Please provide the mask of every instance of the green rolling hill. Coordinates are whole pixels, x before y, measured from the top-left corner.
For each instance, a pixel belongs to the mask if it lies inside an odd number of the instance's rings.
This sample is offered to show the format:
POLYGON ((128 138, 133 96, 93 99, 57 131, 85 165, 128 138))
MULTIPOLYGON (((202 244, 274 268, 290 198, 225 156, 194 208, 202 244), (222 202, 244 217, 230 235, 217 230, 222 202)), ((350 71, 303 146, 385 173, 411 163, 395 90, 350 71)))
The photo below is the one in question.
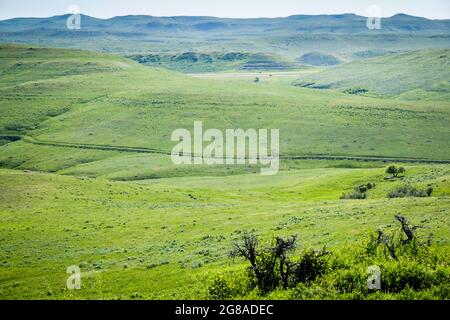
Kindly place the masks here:
POLYGON ((343 65, 314 74, 305 79, 298 79, 294 84, 309 87, 328 87, 355 93, 365 93, 384 94, 409 99, 433 99, 445 100, 450 98, 450 49, 436 49, 434 50, 425 50, 394 54, 360 60, 343 65))
MULTIPOLYGON (((277 236, 299 235, 299 247, 292 255, 326 246, 331 251, 328 272, 316 281, 283 291, 276 290, 264 296, 255 288, 229 292, 226 298, 267 299, 448 299, 449 257, 450 164, 449 137, 450 104, 445 91, 436 91, 432 98, 419 100, 412 92, 416 89, 431 92, 435 83, 447 82, 448 68, 437 69, 447 50, 418 52, 374 58, 366 61, 384 59, 381 67, 401 64, 403 73, 393 68, 372 76, 384 82, 380 87, 393 89, 383 94, 368 96, 344 92, 347 85, 365 85, 362 79, 355 83, 351 76, 364 61, 341 65, 307 77, 326 77, 338 81, 332 70, 338 70, 347 84, 324 90, 292 85, 291 80, 265 78, 258 82, 251 78, 198 78, 160 68, 145 66, 125 57, 88 51, 8 44, 0 46, 0 290, 0 299, 209 299, 217 297, 210 290, 217 279, 245 279, 247 265, 242 259, 229 259, 230 248, 248 231, 257 234, 264 245, 277 236), (195 120, 202 120, 205 128, 279 128, 282 160, 279 174, 261 177, 258 165, 176 166, 167 154, 175 144, 170 141, 171 132, 178 128, 191 129, 195 120), (407 216, 411 223, 423 226, 419 231, 420 241, 428 241, 431 232, 433 245, 426 256, 402 256, 396 261, 383 254, 370 256, 367 243, 378 228, 390 233, 399 229, 393 216, 400 213, 407 216), (373 294, 365 289, 368 265, 379 264, 383 271, 384 290, 373 294), (81 290, 67 290, 67 266, 78 265, 83 273, 81 290), (388 198, 405 185, 432 192, 428 196, 388 198), (365 194, 366 199, 340 199, 368 182, 375 186, 365 194), (386 166, 393 163, 406 167, 405 174, 395 179, 385 173, 386 166), (409 94, 409 99, 400 99, 393 93, 409 94), (390 86, 390 76, 398 81, 390 86), (354 289, 359 280, 363 287, 354 289)), ((204 21, 197 29, 204 30, 222 28, 221 24, 204 21)))
MULTIPOLYGON (((204 126, 224 130, 229 127, 256 128, 280 128, 281 154, 286 157, 311 155, 421 158, 425 159, 450 160, 447 144, 449 115, 447 101, 439 101, 433 104, 356 96, 331 90, 318 91, 308 88, 300 88, 276 82, 228 81, 197 79, 160 69, 144 67, 127 59, 95 53, 10 46, 1 46, 1 63, 5 65, 0 92, 2 113, 0 133, 7 136, 29 136, 39 141, 73 144, 88 144, 112 147, 149 148, 169 153, 174 144, 170 141, 171 132, 179 127, 191 129, 195 120, 203 118, 204 126), (61 66, 70 65, 62 72, 61 66), (49 54, 54 51, 54 58, 49 54), (37 72, 41 68, 46 71, 37 72)), ((62 158, 54 168, 55 159, 46 151, 37 162, 33 160, 40 148, 51 148, 28 143, 24 140, 5 145, 0 156, 3 166, 14 167, 18 165, 15 153, 21 153, 21 168, 61 170, 90 161, 83 152, 73 152, 70 161, 62 158)), ((150 169, 141 164, 141 169, 148 173, 150 169)), ((171 167, 170 160, 166 155, 167 166, 171 167)), ((97 154, 103 159, 104 151, 97 154)))

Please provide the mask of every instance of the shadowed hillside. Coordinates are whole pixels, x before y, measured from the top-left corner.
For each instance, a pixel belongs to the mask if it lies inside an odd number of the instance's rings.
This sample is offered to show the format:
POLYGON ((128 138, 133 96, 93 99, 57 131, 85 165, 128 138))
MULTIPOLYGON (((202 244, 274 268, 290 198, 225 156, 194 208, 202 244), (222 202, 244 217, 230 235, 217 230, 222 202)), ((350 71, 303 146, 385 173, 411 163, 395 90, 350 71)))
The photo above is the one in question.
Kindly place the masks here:
MULTIPOLYGON (((67 15, 44 18, 19 18, 0 21, 0 42, 29 43, 47 46, 86 49, 104 52, 112 52, 124 55, 162 55, 162 61, 167 56, 195 52, 203 54, 240 52, 246 54, 257 54, 274 55, 282 58, 274 63, 282 63, 284 59, 295 65, 303 55, 314 54, 331 55, 339 61, 352 61, 359 54, 368 50, 379 53, 404 50, 415 50, 429 48, 449 48, 450 20, 433 20, 401 14, 382 19, 382 28, 378 30, 369 30, 366 25, 367 18, 351 14, 339 15, 298 15, 281 18, 266 18, 240 19, 205 17, 182 17, 124 16, 107 19, 99 19, 81 15, 81 30, 68 30, 66 26, 67 15)), ((201 65, 194 63, 191 71, 197 72, 201 65)), ((177 70, 185 71, 187 66, 182 63, 177 70)), ((224 69, 220 67, 215 69, 206 67, 205 71, 224 69)), ((174 67, 173 63, 162 63, 174 67)))

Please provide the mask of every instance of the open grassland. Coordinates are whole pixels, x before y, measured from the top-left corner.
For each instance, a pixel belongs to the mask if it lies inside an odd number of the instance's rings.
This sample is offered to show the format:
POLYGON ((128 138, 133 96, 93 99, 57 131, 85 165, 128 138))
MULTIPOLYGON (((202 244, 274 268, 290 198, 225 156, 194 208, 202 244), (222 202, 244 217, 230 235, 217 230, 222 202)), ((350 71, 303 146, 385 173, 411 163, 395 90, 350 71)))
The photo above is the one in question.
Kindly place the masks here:
MULTIPOLYGON (((448 139, 449 131, 448 125, 449 120, 448 101, 421 102, 363 97, 332 91, 320 91, 304 88, 298 88, 278 81, 257 83, 247 81, 195 79, 163 70, 143 67, 120 58, 101 56, 101 61, 108 60, 113 71, 100 68, 94 73, 83 59, 72 61, 73 52, 66 50, 55 50, 58 57, 69 51, 67 58, 74 64, 72 74, 61 77, 42 74, 23 73, 22 83, 17 84, 13 76, 0 87, 0 100, 2 115, 0 122, 2 134, 25 134, 44 141, 150 148, 170 151, 174 144, 170 140, 171 131, 178 128, 191 129, 195 120, 202 120, 205 128, 215 128, 222 130, 229 128, 280 128, 280 149, 284 156, 312 154, 449 159, 448 139)), ((13 47, 5 46, 0 51, 5 56, 0 63, 10 65, 9 60, 25 55, 23 51, 32 53, 16 60, 27 65, 32 60, 46 61, 50 70, 54 60, 46 58, 48 49, 30 50, 26 47, 13 47)), ((8 164, 10 145, 2 148, 3 166, 13 167, 8 164)), ((95 54, 90 57, 91 64, 98 65, 95 54)), ((60 69, 58 62, 53 68, 60 69)), ((26 153, 28 146, 21 153, 26 153)))
MULTIPOLYGON (((265 243, 277 236, 299 235, 300 248, 320 248, 325 245, 333 250, 346 250, 357 245, 378 228, 395 229, 393 215, 400 213, 424 227, 421 231, 424 235, 433 234, 432 240, 447 262, 449 249, 450 169, 448 164, 425 164, 427 160, 450 160, 448 144, 450 111, 445 95, 434 95, 433 100, 406 100, 383 96, 370 97, 344 93, 339 90, 321 90, 292 86, 291 79, 264 79, 257 83, 251 78, 200 79, 160 69, 142 66, 124 58, 87 52, 4 45, 0 49, 0 298, 40 298, 57 299, 80 298, 115 299, 138 298, 211 298, 208 292, 209 285, 219 272, 242 270, 245 266, 242 260, 231 261, 227 254, 245 231, 256 233, 265 243), (175 144, 170 139, 171 132, 178 128, 191 129, 196 120, 202 120, 205 128, 279 128, 282 160, 279 175, 260 177, 258 166, 175 166, 167 154, 175 144), (422 188, 433 187, 432 197, 389 199, 386 194, 405 184, 422 188), (83 273, 81 290, 66 290, 66 267, 78 264, 83 273), (363 200, 339 200, 340 196, 369 181, 376 185, 363 200), (384 169, 392 159, 406 167, 406 176, 387 180, 384 169), (315 155, 317 160, 293 159, 293 157, 315 155), (365 157, 360 161, 351 161, 352 157, 365 157), (419 157, 423 163, 411 163, 419 157), (348 160, 335 160, 336 155, 348 160)), ((448 296, 444 292, 430 297, 448 296)))
POLYGON ((393 214, 406 213, 412 222, 426 226, 425 234, 432 232, 435 243, 442 248, 449 248, 448 223, 450 184, 450 171, 447 165, 406 167, 408 174, 404 181, 421 186, 432 184, 435 190, 433 197, 417 198, 387 199, 386 193, 402 182, 384 180, 383 168, 360 169, 316 168, 284 172, 274 177, 262 177, 258 174, 247 174, 224 177, 194 177, 148 180, 141 182, 113 182, 102 179, 77 178, 43 173, 0 170, 1 266, 0 297, 8 298, 207 298, 207 288, 210 280, 217 272, 239 268, 243 262, 230 260, 227 255, 232 245, 246 231, 253 231, 267 241, 273 236, 299 235, 301 248, 320 248, 325 245, 332 249, 357 243, 379 227, 387 228, 394 225, 393 214), (82 279, 82 291, 68 291, 65 287, 66 267, 76 264, 86 275, 82 279), (377 184, 366 200, 338 200, 340 194, 369 181, 377 184))

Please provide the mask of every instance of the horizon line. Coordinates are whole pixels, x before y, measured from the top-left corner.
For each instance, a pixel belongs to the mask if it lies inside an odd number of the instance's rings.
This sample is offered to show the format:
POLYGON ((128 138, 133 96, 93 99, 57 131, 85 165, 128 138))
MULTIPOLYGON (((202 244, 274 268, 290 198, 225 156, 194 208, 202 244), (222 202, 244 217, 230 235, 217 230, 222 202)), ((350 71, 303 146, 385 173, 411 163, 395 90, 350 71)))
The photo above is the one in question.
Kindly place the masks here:
MULTIPOLYGON (((365 18, 367 18, 370 16, 366 16, 348 12, 349 13, 323 14, 294 14, 286 16, 279 16, 269 17, 265 16, 257 17, 226 17, 203 15, 175 15, 171 16, 169 15, 157 16, 149 14, 130 14, 113 16, 105 18, 102 18, 80 12, 81 15, 84 16, 101 20, 109 20, 114 18, 139 16, 144 17, 165 18, 188 17, 210 18, 223 19, 245 20, 260 19, 280 19, 298 16, 333 16, 352 15, 365 18)), ((0 21, 4 21, 18 19, 48 19, 50 18, 68 16, 75 13, 65 13, 49 16, 18 16, 4 19, 0 19, 0 21)), ((417 18, 421 18, 429 20, 450 20, 450 18, 430 18, 422 16, 417 16, 400 12, 399 12, 389 16, 380 16, 381 19, 391 18, 400 15, 412 17, 417 18)))

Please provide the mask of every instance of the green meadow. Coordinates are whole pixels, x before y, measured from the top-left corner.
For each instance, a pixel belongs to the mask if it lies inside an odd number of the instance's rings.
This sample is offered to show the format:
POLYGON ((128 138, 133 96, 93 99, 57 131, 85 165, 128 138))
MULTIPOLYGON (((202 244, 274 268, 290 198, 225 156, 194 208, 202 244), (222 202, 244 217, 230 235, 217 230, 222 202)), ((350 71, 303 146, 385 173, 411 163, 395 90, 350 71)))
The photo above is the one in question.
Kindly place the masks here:
MULTIPOLYGON (((68 49, 50 49, 32 46, 0 45, 0 299, 212 299, 211 286, 218 275, 243 274, 247 264, 244 259, 229 257, 230 249, 247 233, 257 234, 262 244, 270 244, 274 238, 298 235, 298 246, 294 256, 309 248, 319 249, 325 246, 338 257, 361 247, 379 229, 398 230, 395 214, 405 215, 412 224, 422 226, 417 231, 422 240, 430 236, 437 259, 426 258, 423 271, 428 277, 417 286, 407 284, 383 295, 337 291, 335 296, 312 294, 313 287, 333 282, 325 276, 305 289, 277 290, 267 295, 254 289, 231 294, 225 298, 265 298, 296 299, 307 291, 306 298, 347 298, 374 299, 449 298, 449 270, 450 153, 449 142, 450 104, 448 98, 448 49, 424 50, 372 58, 364 65, 362 60, 329 68, 306 71, 298 77, 265 77, 255 83, 254 77, 197 77, 139 64, 125 57, 68 49), (170 134, 177 128, 193 129, 194 121, 202 120, 204 128, 280 128, 280 173, 272 176, 260 176, 260 165, 173 165, 169 154, 174 145, 170 134), (433 187, 431 196, 388 198, 388 194, 405 185, 422 189, 433 187), (78 265, 82 272, 82 290, 69 290, 66 286, 67 266, 78 265), (369 182, 375 184, 364 199, 340 199, 341 195, 369 182), (405 174, 397 178, 390 177, 384 170, 391 164, 405 167, 405 174), (386 67, 364 83, 361 78, 380 64, 386 67), (369 89, 363 92, 353 90, 357 86, 369 89), (396 66, 391 71, 387 60, 396 66)), ((393 270, 393 262, 384 256, 387 270, 393 270)))

